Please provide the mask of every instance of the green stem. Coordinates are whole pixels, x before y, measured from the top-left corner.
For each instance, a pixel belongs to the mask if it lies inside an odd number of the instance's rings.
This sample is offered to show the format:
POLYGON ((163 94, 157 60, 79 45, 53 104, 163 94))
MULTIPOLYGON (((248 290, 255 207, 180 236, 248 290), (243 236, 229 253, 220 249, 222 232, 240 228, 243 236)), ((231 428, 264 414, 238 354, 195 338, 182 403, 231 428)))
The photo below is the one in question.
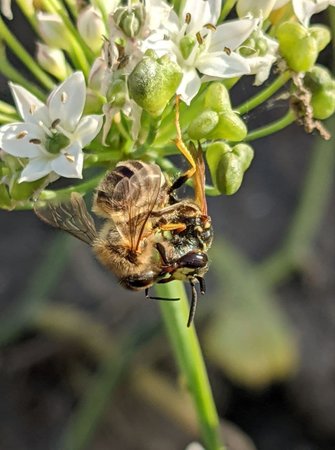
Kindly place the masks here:
POLYGON ((4 75, 7 79, 24 87, 41 100, 45 100, 45 94, 35 85, 29 82, 26 77, 25 77, 15 68, 8 62, 5 52, 4 47, 0 44, 0 62, 1 60, 0 69, 0 73, 4 75))
MULTIPOLYGON (((318 230, 331 193, 335 160, 335 153, 333 147, 333 140, 325 141, 320 138, 317 141, 311 157, 310 167, 306 177, 299 205, 294 215, 284 242, 280 249, 257 267, 260 274, 268 283, 275 284, 280 282, 293 270, 304 265, 309 258, 312 242, 318 230)), ((330 130, 335 128, 335 121, 334 118, 328 122, 330 130)))
POLYGON ((4 40, 14 53, 31 72, 35 77, 45 88, 50 89, 54 88, 54 83, 52 79, 41 69, 33 58, 29 54, 11 32, 0 17, 0 37, 4 40))
POLYGON ((225 0, 223 6, 218 22, 219 23, 221 23, 227 16, 235 5, 235 4, 237 0, 225 0))
POLYGON ((16 117, 11 116, 4 114, 0 112, 0 124, 5 124, 12 123, 18 121, 18 118, 16 117))
POLYGON ((0 101, 0 112, 9 116, 13 116, 13 119, 17 119, 18 117, 16 109, 11 105, 3 101, 0 101))
POLYGON ((293 123, 296 119, 295 115, 290 109, 287 114, 282 118, 271 123, 270 124, 250 132, 246 137, 244 141, 252 141, 269 135, 277 132, 288 126, 293 123))
POLYGON ((278 77, 268 86, 260 92, 254 96, 250 98, 240 106, 233 109, 242 115, 249 112, 264 102, 280 89, 291 77, 291 73, 289 71, 285 71, 278 77))
POLYGON ((106 9, 106 5, 105 5, 103 0, 94 0, 95 5, 97 6, 100 11, 101 12, 104 23, 107 30, 109 27, 108 13, 112 11, 107 11, 106 9))
POLYGON ((172 347, 181 372, 186 379, 188 388, 194 402, 199 421, 202 437, 206 450, 224 450, 224 446, 220 443, 219 430, 219 420, 213 398, 202 354, 194 326, 187 328, 188 311, 189 309, 185 288, 181 282, 174 281, 169 283, 156 285, 155 290, 159 296, 167 298, 180 298, 180 302, 168 301, 161 301, 160 304, 162 314, 172 347))

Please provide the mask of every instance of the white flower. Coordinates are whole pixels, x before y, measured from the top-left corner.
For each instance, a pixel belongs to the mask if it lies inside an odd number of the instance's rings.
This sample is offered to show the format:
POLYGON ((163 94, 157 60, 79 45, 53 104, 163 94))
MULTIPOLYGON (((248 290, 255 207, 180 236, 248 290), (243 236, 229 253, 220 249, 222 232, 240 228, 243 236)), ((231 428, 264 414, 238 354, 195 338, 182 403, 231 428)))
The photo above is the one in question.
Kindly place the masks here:
POLYGON ((293 9, 295 14, 301 23, 307 27, 309 23, 311 16, 324 10, 329 6, 335 6, 335 0, 292 0, 293 9))
POLYGON ((88 6, 80 12, 77 21, 77 26, 80 34, 85 42, 93 51, 95 53, 99 52, 102 47, 103 43, 103 38, 106 34, 106 29, 100 11, 92 6, 88 6))
POLYGON ((102 116, 94 115, 82 116, 85 103, 86 89, 84 77, 81 72, 75 72, 52 92, 45 105, 38 99, 23 87, 10 83, 10 88, 19 113, 24 121, 6 125, 0 128, 0 147, 7 153, 19 158, 28 158, 28 163, 22 172, 19 182, 36 180, 50 174, 55 174, 69 178, 82 178, 83 156, 82 148, 91 142, 102 128, 102 116))
POLYGON ((260 17, 265 20, 276 6, 276 0, 238 0, 236 6, 236 10, 239 17, 244 17, 250 14, 254 17, 260 17))
POLYGON ((249 36, 257 24, 257 20, 251 19, 242 19, 231 21, 215 27, 220 14, 221 6, 221 0, 203 1, 186 0, 178 18, 174 11, 170 12, 169 20, 165 22, 165 26, 151 35, 144 41, 142 50, 153 49, 160 56, 167 53, 179 64, 183 71, 183 78, 177 92, 188 105, 200 89, 201 81, 199 73, 218 78, 229 78, 250 73, 250 68, 245 59, 235 51, 249 36))
POLYGON ((64 49, 65 50, 71 50, 69 33, 64 23, 60 17, 56 14, 46 13, 42 12, 38 12, 36 16, 37 20, 39 34, 43 39, 47 45, 51 47, 64 49))
POLYGON ((58 79, 62 80, 66 77, 67 73, 67 69, 66 60, 63 52, 59 49, 50 47, 44 44, 37 42, 37 50, 36 57, 38 62, 41 66, 43 68, 58 79))

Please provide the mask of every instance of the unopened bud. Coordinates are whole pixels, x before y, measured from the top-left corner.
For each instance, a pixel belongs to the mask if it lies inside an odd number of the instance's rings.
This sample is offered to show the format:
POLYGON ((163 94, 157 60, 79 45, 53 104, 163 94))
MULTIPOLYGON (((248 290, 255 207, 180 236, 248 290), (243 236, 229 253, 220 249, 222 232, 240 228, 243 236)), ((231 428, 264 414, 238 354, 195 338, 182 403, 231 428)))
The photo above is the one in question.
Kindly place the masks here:
POLYGON ((127 37, 133 38, 138 35, 145 20, 145 7, 141 4, 137 4, 131 8, 123 7, 117 8, 113 15, 113 18, 117 26, 124 32, 127 37))
POLYGON ((247 133, 247 128, 245 124, 238 114, 231 110, 227 110, 219 115, 219 120, 218 124, 214 130, 206 137, 212 139, 224 139, 230 141, 242 141, 246 137, 247 133))
POLYGON ((225 153, 230 153, 232 150, 230 146, 226 143, 222 142, 216 142, 209 145, 206 151, 206 158, 207 162, 210 172, 213 184, 217 187, 217 169, 220 161, 222 157, 225 153))
POLYGON ((92 6, 88 6, 80 12, 77 22, 78 29, 80 34, 85 42, 95 54, 100 51, 103 44, 103 36, 107 34, 105 26, 100 11, 96 9, 92 6))
POLYGON ((41 43, 37 43, 37 59, 42 68, 60 80, 64 80, 67 75, 67 70, 65 57, 63 52, 59 49, 53 48, 41 43))
POLYGON ((60 48, 66 50, 70 50, 70 44, 69 46, 70 38, 69 33, 59 15, 40 12, 37 15, 38 26, 38 30, 40 35, 48 46, 56 48, 60 48))
POLYGON ((220 82, 213 82, 209 87, 206 92, 205 99, 205 107, 220 113, 231 109, 230 97, 228 89, 220 82))
POLYGON ((240 187, 242 183, 243 179, 243 173, 244 173, 241 161, 236 155, 230 152, 223 155, 218 164, 216 175, 216 181, 217 187, 219 191, 227 195, 231 195, 235 193, 240 187))
POLYGON ((239 159, 242 165, 243 172, 245 172, 249 167, 252 161, 254 156, 254 152, 251 146, 247 144, 243 143, 239 143, 233 147, 232 151, 239 159))
POLYGON ((301 24, 290 22, 284 22, 277 28, 277 36, 279 43, 279 49, 280 53, 284 58, 291 69, 297 72, 305 72, 311 69, 315 63, 318 55, 318 43, 314 36, 308 32, 310 31, 301 24))
POLYGON ((312 96, 311 101, 311 105, 313 109, 313 117, 320 120, 323 120, 331 116, 335 111, 335 80, 333 80, 329 71, 325 68, 321 66, 315 66, 311 71, 306 73, 304 80, 304 84, 311 92, 312 96))
POLYGON ((96 58, 91 68, 88 78, 88 87, 92 89, 93 90, 100 91, 102 86, 102 83, 104 79, 107 69, 107 64, 104 58, 100 57, 96 58))
POLYGON ((129 94, 136 102, 140 106, 150 114, 154 116, 158 116, 162 113, 170 99, 176 92, 182 78, 182 72, 179 66, 175 63, 166 55, 158 59, 151 54, 144 56, 131 73, 128 78, 128 82, 129 94))
POLYGON ((330 43, 331 39, 331 33, 328 27, 323 25, 314 25, 310 27, 309 26, 309 31, 312 36, 316 39, 317 43, 318 50, 319 52, 321 51, 330 43))
POLYGON ((261 17, 265 19, 269 16, 277 0, 238 0, 236 7, 237 14, 241 18, 251 14, 254 17, 261 17))
POLYGON ((191 139, 198 140, 202 139, 207 137, 210 132, 214 130, 217 125, 219 121, 219 115, 214 111, 206 110, 201 113, 194 119, 191 122, 188 129, 188 134, 191 139))

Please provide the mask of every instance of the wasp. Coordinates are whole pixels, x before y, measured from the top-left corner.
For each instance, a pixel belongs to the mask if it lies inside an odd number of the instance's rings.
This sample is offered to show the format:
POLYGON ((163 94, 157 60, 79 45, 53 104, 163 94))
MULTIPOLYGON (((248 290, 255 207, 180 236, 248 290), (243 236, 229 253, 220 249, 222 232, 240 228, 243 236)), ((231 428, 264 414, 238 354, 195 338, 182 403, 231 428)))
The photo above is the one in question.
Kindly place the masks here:
POLYGON ((193 322, 197 300, 196 284, 200 283, 200 293, 205 294, 204 274, 208 271, 208 259, 207 252, 211 245, 213 237, 213 231, 210 218, 208 214, 204 189, 205 183, 205 169, 200 144, 197 150, 192 143, 189 148, 182 142, 178 119, 176 120, 178 133, 176 144, 192 167, 173 182, 165 176, 158 165, 137 160, 120 161, 113 170, 107 173, 95 191, 92 210, 96 216, 104 220, 103 226, 97 231, 94 219, 88 211, 81 195, 73 192, 69 203, 49 203, 43 207, 34 207, 38 217, 50 225, 66 231, 90 245, 97 259, 116 276, 122 286, 133 291, 144 290, 147 298, 163 299, 159 297, 149 297, 149 288, 156 283, 164 283, 174 280, 188 280, 191 286, 192 294, 191 306, 187 326, 193 322), (178 199, 175 191, 191 178, 193 178, 195 198, 178 199))

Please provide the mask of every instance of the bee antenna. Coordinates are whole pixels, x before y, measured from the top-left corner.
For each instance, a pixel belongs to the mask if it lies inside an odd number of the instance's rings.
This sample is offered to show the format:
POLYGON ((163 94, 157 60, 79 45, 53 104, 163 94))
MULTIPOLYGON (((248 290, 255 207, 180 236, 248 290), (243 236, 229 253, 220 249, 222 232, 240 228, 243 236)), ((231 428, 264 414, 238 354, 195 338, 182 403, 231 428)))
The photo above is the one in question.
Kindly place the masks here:
POLYGON ((197 303, 197 293, 194 281, 191 278, 190 282, 192 293, 191 303, 189 315, 187 325, 189 328, 192 323, 195 315, 197 303))

